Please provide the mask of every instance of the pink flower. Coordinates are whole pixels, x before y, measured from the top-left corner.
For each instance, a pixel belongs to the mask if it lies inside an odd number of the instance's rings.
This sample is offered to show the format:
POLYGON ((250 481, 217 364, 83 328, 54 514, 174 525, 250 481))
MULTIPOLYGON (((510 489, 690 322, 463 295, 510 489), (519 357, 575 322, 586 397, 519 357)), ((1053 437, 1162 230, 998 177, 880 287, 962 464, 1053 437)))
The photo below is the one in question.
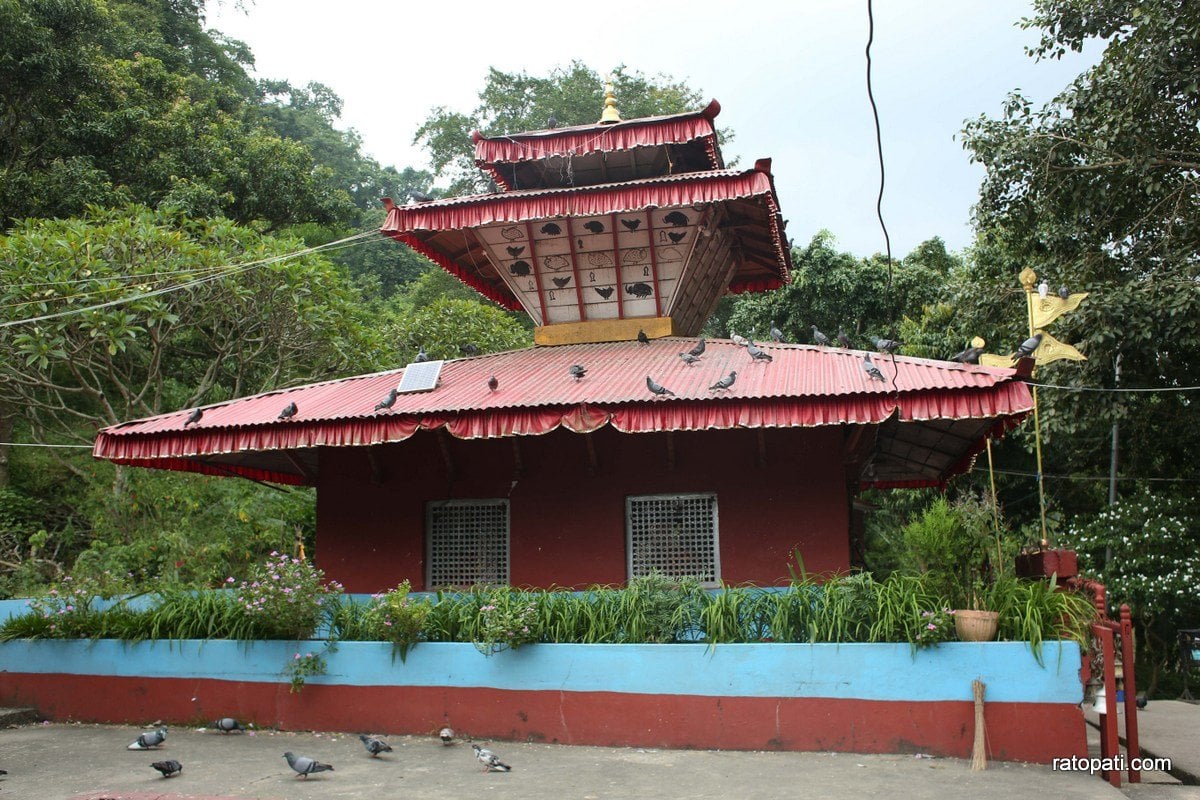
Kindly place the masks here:
POLYGON ((295 653, 294 658, 296 660, 300 660, 301 658, 301 654, 297 653, 295 653))
POLYGON ((235 579, 231 576, 227 578, 225 582, 229 584, 235 583, 235 579))
POLYGON ((927 625, 927 629, 930 630, 935 630, 936 626, 932 623, 931 623, 927 625))

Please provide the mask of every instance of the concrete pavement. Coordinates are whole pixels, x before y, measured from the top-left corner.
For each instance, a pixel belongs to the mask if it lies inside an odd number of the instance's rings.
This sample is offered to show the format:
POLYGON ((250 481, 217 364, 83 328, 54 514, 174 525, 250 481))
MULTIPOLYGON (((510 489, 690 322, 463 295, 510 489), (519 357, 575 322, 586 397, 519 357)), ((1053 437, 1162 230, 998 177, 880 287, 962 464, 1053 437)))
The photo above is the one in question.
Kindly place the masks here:
POLYGON ((0 767, 9 771, 0 778, 0 800, 166 800, 177 798, 328 800, 335 798, 403 798, 407 800, 438 800, 484 796, 498 800, 646 798, 834 798, 971 798, 975 800, 1011 800, 1015 797, 1048 796, 1067 799, 1123 798, 1120 792, 1089 774, 1054 772, 1048 766, 993 762, 985 772, 971 772, 968 761, 895 755, 873 756, 850 754, 663 750, 570 746, 504 742, 486 743, 514 768, 512 773, 482 773, 467 740, 446 748, 434 737, 387 736, 396 752, 370 759, 355 734, 265 731, 226 735, 210 730, 173 728, 160 751, 130 751, 126 748, 144 728, 88 724, 36 723, 0 730, 0 767), (336 769, 303 780, 290 771, 281 753, 287 750, 332 764, 336 769), (149 764, 169 757, 184 764, 181 776, 164 780, 149 764))

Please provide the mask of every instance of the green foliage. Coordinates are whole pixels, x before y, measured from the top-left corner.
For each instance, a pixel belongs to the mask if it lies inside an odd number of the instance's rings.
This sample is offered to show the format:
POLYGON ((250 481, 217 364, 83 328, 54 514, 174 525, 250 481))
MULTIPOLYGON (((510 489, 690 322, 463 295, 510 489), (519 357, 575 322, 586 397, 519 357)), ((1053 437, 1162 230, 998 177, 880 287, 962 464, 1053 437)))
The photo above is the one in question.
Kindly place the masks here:
POLYGON ((410 363, 423 345, 428 356, 434 359, 462 358, 464 345, 473 344, 480 353, 497 352, 531 346, 531 334, 510 315, 492 305, 472 299, 448 299, 443 297, 413 311, 410 315, 397 315, 389 324, 391 334, 388 338, 400 345, 399 363, 410 363))
POLYGON ((308 652, 303 654, 296 652, 291 660, 286 663, 283 672, 284 676, 288 679, 291 693, 300 693, 306 683, 306 678, 327 674, 328 665, 323 655, 315 652, 308 652))
POLYGON ((234 586, 235 580, 232 576, 226 579, 226 583, 233 591, 235 604, 240 612, 250 623, 254 639, 307 639, 313 635, 327 611, 326 605, 344 590, 337 581, 323 582, 324 573, 307 561, 273 551, 268 560, 255 568, 247 579, 234 586))
POLYGON ((990 501, 967 495, 952 503, 941 497, 936 498, 918 519, 913 520, 903 530, 904 553, 903 561, 910 572, 928 576, 935 590, 949 599, 954 608, 993 610, 989 590, 994 585, 997 572, 1006 562, 1000 532, 994 528, 996 522, 990 501))
MULTIPOLYGON (((414 599, 409 597, 411 587, 409 581, 405 580, 394 589, 382 594, 373 595, 371 603, 364 608, 359 623, 365 638, 392 642, 403 662, 409 648, 420 640, 422 631, 431 608, 429 599, 414 599)), ((343 630, 341 639, 348 631, 343 630)))
POLYGON ((485 655, 491 655, 506 649, 517 649, 521 644, 539 641, 537 595, 508 587, 497 587, 488 592, 487 602, 479 606, 477 627, 473 642, 478 650, 485 655))
POLYGON ((914 643, 919 647, 929 647, 956 638, 954 610, 944 607, 937 610, 920 612, 920 623, 914 643))
MULTIPOLYGON (((603 108, 604 84, 602 76, 579 61, 573 61, 568 66, 555 69, 545 78, 523 72, 510 74, 491 67, 479 96, 480 104, 470 115, 443 107, 434 108, 413 139, 428 151, 435 175, 450 182, 448 194, 453 195, 487 192, 487 180, 474 164, 474 146, 469 135, 475 130, 491 135, 546 129, 548 118, 554 116, 561 127, 597 123, 603 108)), ((620 65, 612 74, 618 105, 624 119, 700 110, 704 103, 701 93, 668 76, 649 77, 620 65)))

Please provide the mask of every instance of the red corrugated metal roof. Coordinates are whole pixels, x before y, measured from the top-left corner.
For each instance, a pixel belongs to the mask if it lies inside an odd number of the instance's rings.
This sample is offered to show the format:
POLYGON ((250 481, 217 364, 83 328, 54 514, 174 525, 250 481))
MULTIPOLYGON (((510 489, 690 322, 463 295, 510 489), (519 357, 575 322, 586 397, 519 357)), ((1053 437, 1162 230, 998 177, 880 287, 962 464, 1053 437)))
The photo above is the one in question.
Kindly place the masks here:
MULTIPOLYGON (((885 397, 895 394, 986 389, 1013 381, 1014 370, 902 357, 891 358, 874 353, 873 359, 889 380, 882 382, 871 380, 862 368, 864 352, 790 344, 759 344, 775 360, 770 363, 754 363, 745 349, 727 340, 710 340, 700 362, 689 367, 677 355, 695 345, 696 339, 664 338, 645 345, 626 342, 540 347, 445 362, 438 386, 434 391, 400 395, 391 410, 375 412, 373 407, 398 383, 402 369, 318 383, 234 400, 206 408, 200 422, 183 428, 190 409, 106 428, 102 435, 115 437, 164 432, 198 432, 250 426, 292 426, 315 421, 335 421, 412 414, 419 415, 588 404, 669 403, 671 398, 654 398, 645 385, 647 375, 676 394, 675 401, 699 400, 730 404, 751 399, 885 397), (735 369, 738 379, 728 391, 713 391, 708 387, 735 369), (279 411, 294 401, 299 410, 290 420, 278 422, 279 411), (575 363, 587 368, 587 376, 576 382, 567 371, 575 363), (486 382, 493 375, 499 383, 497 391, 490 391, 486 382)), ((980 416, 967 408, 961 416, 980 416)))

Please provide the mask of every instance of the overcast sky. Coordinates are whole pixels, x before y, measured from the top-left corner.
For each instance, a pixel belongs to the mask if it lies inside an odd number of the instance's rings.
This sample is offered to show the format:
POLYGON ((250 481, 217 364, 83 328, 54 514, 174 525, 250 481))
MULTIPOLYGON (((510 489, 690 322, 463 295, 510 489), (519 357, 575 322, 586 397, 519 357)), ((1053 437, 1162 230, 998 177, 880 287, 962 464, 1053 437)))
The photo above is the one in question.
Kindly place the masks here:
MULTIPOLYGON (((880 176, 865 77, 866 1, 816 0, 569 5, 528 0, 518 4, 463 2, 370 2, 366 0, 257 0, 244 12, 225 0, 211 4, 208 25, 251 46, 259 78, 285 79, 296 85, 320 80, 346 101, 340 127, 358 130, 367 153, 385 165, 427 167, 426 155, 412 144, 414 132, 435 105, 468 112, 476 106, 488 67, 542 75, 577 58, 603 74, 616 65, 681 79, 723 105, 718 123, 735 133, 724 154, 747 168, 760 157, 770 157, 789 236, 802 245, 823 227, 833 231, 841 248, 863 256, 884 250, 884 238, 874 214, 880 176)), ((895 257, 901 257, 926 238, 941 236, 952 250, 971 243, 970 212, 982 175, 956 137, 966 118, 999 114, 1006 93, 1018 89, 1039 102, 1051 98, 1094 59, 1098 51, 1060 61, 1036 62, 1023 52, 1038 36, 1015 25, 1031 8, 1018 0, 876 0, 873 87, 880 114, 887 179, 883 207, 895 257)))

